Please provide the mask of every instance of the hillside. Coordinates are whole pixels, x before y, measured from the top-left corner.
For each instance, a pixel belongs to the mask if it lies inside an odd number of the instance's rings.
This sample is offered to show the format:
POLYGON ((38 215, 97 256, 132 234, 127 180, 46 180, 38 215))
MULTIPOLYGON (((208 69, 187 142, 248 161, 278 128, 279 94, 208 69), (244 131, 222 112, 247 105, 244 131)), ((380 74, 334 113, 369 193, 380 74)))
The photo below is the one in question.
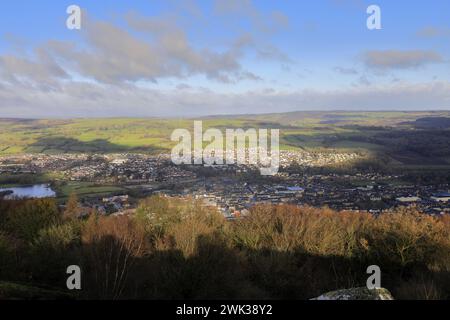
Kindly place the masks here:
POLYGON ((366 272, 368 265, 378 265, 382 271, 382 286, 391 291, 395 299, 448 299, 450 294, 449 261, 450 257, 449 218, 424 215, 412 208, 390 211, 377 218, 369 214, 361 214, 287 205, 262 205, 253 207, 245 218, 227 222, 215 209, 202 206, 199 202, 186 198, 151 197, 141 201, 135 215, 102 216, 92 212, 90 217, 83 220, 75 219, 73 215, 75 205, 61 213, 52 200, 0 201, 0 277, 8 283, 0 283, 0 297, 43 298, 65 291, 66 267, 76 262, 83 270, 83 290, 79 293, 83 299, 310 299, 332 290, 364 286, 368 277, 366 272), (36 288, 52 288, 52 292, 36 288))
MULTIPOLYGON (((223 116, 202 118, 204 130, 208 128, 217 128, 223 130, 227 128, 280 128, 282 149, 334 151, 362 151, 387 157, 394 163, 410 165, 450 165, 450 130, 448 126, 450 112, 294 112, 278 114, 223 116)), ((156 119, 108 118, 103 119, 34 120, 0 119, 0 155, 7 155, 25 153, 118 153, 127 152, 160 153, 169 152, 174 143, 170 141, 170 135, 177 127, 192 130, 194 119, 156 119)))

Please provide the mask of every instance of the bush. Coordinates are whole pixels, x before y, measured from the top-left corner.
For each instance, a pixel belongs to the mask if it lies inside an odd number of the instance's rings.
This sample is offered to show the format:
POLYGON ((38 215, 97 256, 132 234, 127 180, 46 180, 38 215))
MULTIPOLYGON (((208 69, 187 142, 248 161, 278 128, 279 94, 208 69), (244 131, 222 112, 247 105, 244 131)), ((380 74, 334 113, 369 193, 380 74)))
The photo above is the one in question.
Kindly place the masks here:
POLYGON ((80 244, 80 225, 76 221, 74 222, 58 225, 52 225, 45 229, 41 229, 39 233, 30 246, 29 251, 30 254, 28 264, 29 271, 33 280, 38 282, 49 283, 65 289, 66 270, 69 265, 78 265, 80 260, 79 255, 78 248, 80 244))
POLYGON ((40 230, 51 226, 60 222, 61 218, 56 203, 53 199, 40 199, 38 200, 28 200, 21 202, 21 204, 8 212, 6 222, 6 229, 12 234, 17 237, 30 242, 37 236, 40 230))
POLYGON ((82 266, 85 286, 84 291, 87 296, 96 298, 107 299, 118 299, 127 288, 129 273, 133 269, 135 260, 139 258, 144 252, 144 235, 132 220, 127 217, 104 217, 92 215, 82 229, 82 266))
POLYGON ((411 267, 436 268, 441 269, 448 266, 450 255, 450 233, 442 220, 423 214, 414 209, 400 209, 396 211, 382 215, 371 227, 368 236, 371 248, 370 252, 374 258, 380 259, 386 265, 393 266, 398 266, 403 271, 411 267))
POLYGON ((135 217, 137 224, 144 228, 154 245, 160 248, 169 247, 174 240, 176 245, 183 247, 183 252, 187 254, 192 253, 193 247, 197 236, 203 234, 207 234, 223 227, 224 221, 223 217, 214 209, 210 208, 204 208, 198 201, 179 199, 171 199, 155 196, 141 202, 135 217))

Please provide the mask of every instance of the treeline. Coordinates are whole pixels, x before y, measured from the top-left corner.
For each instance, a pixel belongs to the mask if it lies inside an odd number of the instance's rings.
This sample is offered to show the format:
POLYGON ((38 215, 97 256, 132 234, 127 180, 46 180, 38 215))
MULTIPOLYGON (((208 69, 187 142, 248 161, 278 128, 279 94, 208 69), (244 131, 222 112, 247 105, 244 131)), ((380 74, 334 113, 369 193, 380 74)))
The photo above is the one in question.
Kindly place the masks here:
POLYGON ((438 170, 436 169, 409 170, 405 170, 403 180, 416 184, 421 185, 433 184, 436 185, 442 184, 443 185, 447 184, 450 180, 450 169, 443 168, 438 170))
POLYGON ((0 177, 0 185, 9 185, 13 184, 22 185, 29 185, 48 182, 49 179, 44 175, 38 174, 1 174, 0 177))
POLYGON ((286 205, 273 206, 265 205, 254 207, 248 217, 229 222, 213 209, 204 207, 194 200, 153 197, 143 200, 134 216, 104 217, 93 212, 85 221, 76 218, 77 200, 72 196, 64 212, 60 212, 52 199, 0 202, 0 298, 12 298, 1 287, 1 283, 24 285, 66 292, 66 268, 70 265, 79 265, 82 269, 82 290, 71 294, 73 298, 93 299, 309 299, 331 290, 365 285, 367 277, 366 270, 369 265, 379 265, 382 272, 382 286, 390 290, 397 299, 450 299, 450 221, 448 217, 436 218, 422 214, 413 209, 404 209, 376 217, 370 215, 286 205))
POLYGON ((335 174, 346 174, 351 175, 359 173, 380 173, 387 174, 395 172, 389 162, 390 160, 386 156, 378 155, 365 156, 363 158, 341 163, 325 166, 307 167, 294 163, 280 170, 281 172, 304 174, 315 175, 322 174, 320 175, 335 174))

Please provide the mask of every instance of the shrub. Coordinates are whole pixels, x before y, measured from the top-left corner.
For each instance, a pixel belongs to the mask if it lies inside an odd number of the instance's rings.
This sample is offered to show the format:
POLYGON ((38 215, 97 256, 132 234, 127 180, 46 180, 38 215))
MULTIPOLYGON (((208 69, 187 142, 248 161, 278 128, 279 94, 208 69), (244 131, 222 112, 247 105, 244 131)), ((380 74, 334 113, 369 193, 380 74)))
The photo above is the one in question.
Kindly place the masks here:
POLYGON ((224 223, 224 219, 214 208, 204 208, 198 201, 179 199, 171 199, 155 196, 142 201, 137 211, 135 219, 137 224, 142 227, 150 238, 154 245, 161 249, 170 247, 174 242, 181 247, 183 252, 188 254, 192 253, 195 241, 197 236, 203 234, 207 234, 223 227, 224 223))
POLYGON ((23 202, 18 206, 8 212, 7 216, 6 229, 12 234, 17 237, 31 242, 38 234, 40 230, 48 227, 59 222, 61 219, 56 203, 53 199, 40 199, 38 200, 27 200, 23 202))
POLYGON ((59 287, 65 288, 66 270, 68 266, 74 264, 79 265, 79 259, 78 249, 80 242, 80 227, 78 222, 74 222, 58 225, 51 225, 50 227, 40 230, 37 236, 30 245, 28 267, 30 271, 31 277, 34 281, 51 283, 59 287))
POLYGON ((86 296, 105 299, 119 299, 127 286, 127 282, 130 271, 134 265, 135 259, 140 257, 143 253, 144 245, 144 236, 140 228, 137 228, 133 220, 125 216, 117 217, 104 217, 92 215, 83 228, 82 233, 82 243, 83 269, 86 296))
POLYGON ((410 267, 418 266, 427 267, 435 267, 442 268, 448 265, 450 253, 450 242, 448 229, 440 219, 430 216, 422 214, 415 209, 401 209, 382 215, 371 227, 367 238, 370 238, 371 254, 377 258, 382 260, 386 265, 397 265, 402 271, 410 267))

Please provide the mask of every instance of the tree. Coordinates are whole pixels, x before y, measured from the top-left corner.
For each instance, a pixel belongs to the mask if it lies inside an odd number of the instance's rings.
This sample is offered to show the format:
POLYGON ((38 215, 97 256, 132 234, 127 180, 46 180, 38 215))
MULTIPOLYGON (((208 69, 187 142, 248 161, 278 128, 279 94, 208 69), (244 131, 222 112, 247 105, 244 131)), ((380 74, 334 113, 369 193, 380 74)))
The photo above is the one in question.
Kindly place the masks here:
POLYGON ((78 218, 80 207, 77 195, 73 192, 69 197, 68 201, 66 205, 66 208, 63 214, 63 219, 68 220, 78 218))
POLYGON ((20 238, 31 242, 37 235, 41 229, 47 228, 60 222, 60 214, 54 199, 38 199, 36 200, 27 200, 15 209, 8 212, 7 228, 11 233, 20 238))

